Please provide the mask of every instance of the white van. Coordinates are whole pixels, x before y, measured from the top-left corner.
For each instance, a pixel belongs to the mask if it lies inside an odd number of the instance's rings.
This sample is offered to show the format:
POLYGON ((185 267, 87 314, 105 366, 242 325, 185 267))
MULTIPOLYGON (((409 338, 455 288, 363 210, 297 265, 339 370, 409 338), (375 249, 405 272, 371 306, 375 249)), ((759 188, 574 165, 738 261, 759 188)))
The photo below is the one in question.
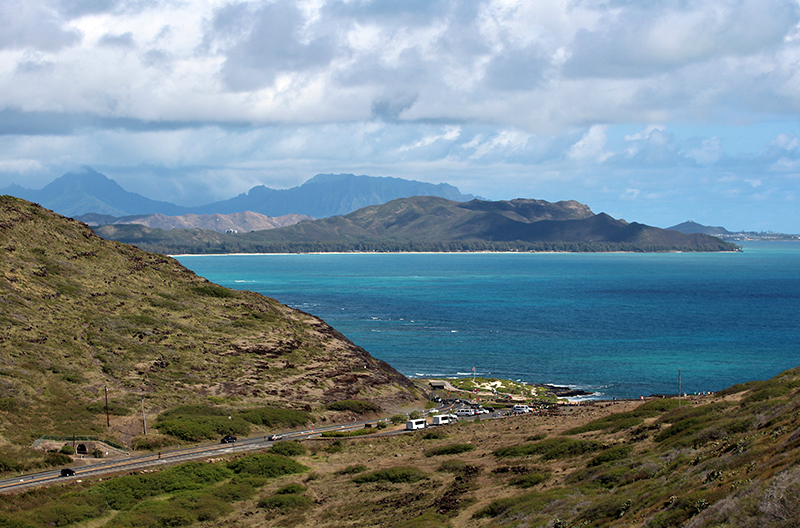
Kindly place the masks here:
POLYGON ((440 425, 445 425, 451 423, 457 422, 458 420, 457 416, 449 414, 443 415, 436 415, 432 416, 432 421, 431 425, 435 426, 440 425))
POLYGON ((513 406, 512 410, 513 412, 522 413, 527 413, 531 412, 531 408, 529 406, 520 404, 517 404, 513 406))
POLYGON ((418 419, 414 419, 406 421, 406 430, 416 430, 423 429, 427 427, 427 421, 423 418, 418 419))
POLYGON ((464 408, 456 410, 455 414, 458 416, 471 416, 477 414, 475 410, 471 409, 464 408))

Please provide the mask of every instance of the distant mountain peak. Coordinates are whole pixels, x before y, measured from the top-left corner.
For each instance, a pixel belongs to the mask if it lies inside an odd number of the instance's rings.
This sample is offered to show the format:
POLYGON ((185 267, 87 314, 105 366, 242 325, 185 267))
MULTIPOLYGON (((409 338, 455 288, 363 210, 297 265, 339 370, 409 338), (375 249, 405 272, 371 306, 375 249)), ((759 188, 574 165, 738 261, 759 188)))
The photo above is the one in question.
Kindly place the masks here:
POLYGON ((728 230, 720 226, 707 226, 697 223, 693 219, 688 221, 687 221, 668 228, 667 229, 681 232, 687 234, 694 234, 696 233, 712 235, 718 235, 731 234, 728 230))

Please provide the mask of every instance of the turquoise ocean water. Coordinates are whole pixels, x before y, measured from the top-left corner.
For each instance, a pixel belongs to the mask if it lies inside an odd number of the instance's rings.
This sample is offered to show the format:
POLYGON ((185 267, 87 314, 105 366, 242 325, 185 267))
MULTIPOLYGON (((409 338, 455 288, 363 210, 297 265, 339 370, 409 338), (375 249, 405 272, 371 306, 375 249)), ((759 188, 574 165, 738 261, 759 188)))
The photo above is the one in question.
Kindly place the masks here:
POLYGON ((410 377, 458 377, 474 375, 571 386, 591 392, 595 398, 632 398, 653 394, 677 394, 679 368, 684 392, 716 391, 739 382, 768 378, 800 364, 800 243, 761 242, 745 244, 741 253, 599 254, 349 254, 182 256, 177 259, 200 275, 227 287, 256 291, 324 319, 358 345, 410 377))

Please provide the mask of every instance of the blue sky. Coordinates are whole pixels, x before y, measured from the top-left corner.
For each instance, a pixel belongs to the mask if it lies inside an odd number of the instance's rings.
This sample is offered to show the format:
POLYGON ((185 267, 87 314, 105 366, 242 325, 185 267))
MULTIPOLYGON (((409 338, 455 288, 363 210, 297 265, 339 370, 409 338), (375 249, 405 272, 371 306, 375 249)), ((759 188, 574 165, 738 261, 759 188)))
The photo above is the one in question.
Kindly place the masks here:
POLYGON ((0 0, 0 188, 15 183, 36 190, 69 170, 88 165, 144 196, 192 206, 228 198, 260 184, 275 188, 294 187, 318 173, 342 172, 450 183, 486 199, 538 198, 552 201, 574 199, 618 218, 664 227, 688 220, 735 229, 800 233, 800 6, 796 0, 557 0, 373 1, 364 0, 250 1, 202 0, 0 0))

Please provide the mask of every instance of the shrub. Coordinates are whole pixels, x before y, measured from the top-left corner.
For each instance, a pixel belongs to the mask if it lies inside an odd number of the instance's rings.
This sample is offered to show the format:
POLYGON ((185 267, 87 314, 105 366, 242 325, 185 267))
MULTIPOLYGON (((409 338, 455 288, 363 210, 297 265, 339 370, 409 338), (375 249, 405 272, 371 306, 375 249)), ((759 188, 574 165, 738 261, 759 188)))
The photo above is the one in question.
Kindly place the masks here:
POLYGON ((66 444, 61 447, 59 452, 62 454, 67 455, 72 455, 75 453, 75 449, 72 445, 66 444))
POLYGON ((419 469, 412 467, 396 467, 373 472, 353 478, 353 482, 360 484, 373 482, 386 481, 393 483, 413 483, 425 478, 425 474, 419 469))
POLYGON ((238 417, 230 420, 226 417, 196 417, 198 418, 172 419, 158 422, 155 426, 160 433, 173 436, 187 442, 197 442, 202 440, 211 439, 229 434, 246 436, 249 432, 249 425, 238 417))
POLYGON ((209 284, 207 285, 190 288, 196 293, 206 296, 218 298, 231 298, 236 296, 235 292, 227 288, 213 284, 209 284))
POLYGON ((444 462, 439 466, 438 471, 443 472, 456 473, 460 473, 464 472, 467 466, 465 462, 461 460, 455 459, 451 459, 444 462))
POLYGON ((602 449, 603 445, 598 442, 590 440, 576 440, 568 438, 559 437, 546 440, 540 442, 500 448, 495 451, 494 455, 499 458, 516 457, 523 457, 531 455, 540 455, 543 460, 549 460, 574 457, 602 449))
POLYGON ((426 440, 437 439, 443 439, 447 437, 447 436, 443 431, 439 430, 431 430, 426 432, 426 433, 422 438, 426 440))
POLYGON ((521 475, 513 478, 510 482, 512 485, 523 488, 527 488, 532 487, 541 483, 548 479, 548 475, 539 473, 530 473, 525 475, 521 475))
POLYGON ((86 491, 90 495, 101 495, 108 504, 110 508, 120 510, 129 510, 143 499, 177 491, 196 490, 231 477, 230 471, 224 466, 219 464, 209 464, 198 462, 190 462, 157 473, 141 475, 127 475, 103 482, 86 491))
POLYGON ((256 425, 261 425, 267 427, 276 427, 284 425, 290 427, 301 426, 311 421, 311 414, 304 411, 266 407, 247 410, 240 412, 239 416, 243 419, 256 425))
POLYGON ((588 467, 594 467, 608 462, 625 459, 629 456, 632 450, 632 447, 627 445, 618 445, 607 449, 596 456, 588 463, 588 467))
POLYGON ((19 407, 18 402, 13 398, 0 398, 0 411, 5 412, 16 412, 19 407))
POLYGON ((273 478, 285 475, 306 472, 308 468, 291 459, 279 455, 267 454, 251 454, 232 461, 228 463, 228 468, 238 474, 256 475, 273 478))
POLYGON ((369 469, 367 466, 358 464, 360 465, 352 465, 337 471, 337 474, 342 475, 348 475, 361 473, 369 469))
POLYGON ((363 400, 341 400, 343 401, 332 402, 326 406, 327 409, 337 411, 347 411, 359 414, 378 412, 381 410, 380 406, 363 400))
POLYGON ((297 441, 285 441, 274 443, 269 451, 273 454, 291 457, 292 456, 301 456, 307 453, 306 447, 297 441))
POLYGON ((439 447, 428 450, 424 453, 426 457, 438 456, 445 455, 453 455, 462 453, 474 450, 476 446, 469 444, 451 444, 453 445, 443 446, 439 447))
MULTIPOLYGON (((109 402, 108 409, 109 414, 117 416, 127 416, 132 414, 132 410, 119 404, 109 402)), ((106 407, 104 403, 100 402, 96 402, 88 405, 87 410, 94 414, 106 414, 106 407)))
POLYGON ((307 497, 297 495, 289 494, 287 495, 277 495, 265 498, 258 502, 258 507, 270 510, 275 510, 283 512, 305 508, 311 504, 311 500, 307 497))
POLYGON ((252 478, 242 478, 236 477, 229 482, 213 488, 210 495, 227 503, 230 503, 250 499, 255 493, 258 482, 254 482, 252 478))
POLYGON ((406 415, 402 414, 394 414, 390 419, 391 422, 396 425, 398 424, 405 423, 406 421, 406 415))
POLYGON ((282 487, 276 491, 276 494, 282 495, 289 494, 294 494, 299 495, 304 493, 308 489, 300 484, 293 483, 282 487))
POLYGON ((485 518, 487 517, 494 518, 509 512, 511 509, 518 501, 514 498, 502 498, 504 499, 499 499, 491 503, 477 512, 472 516, 475 518, 485 518))

